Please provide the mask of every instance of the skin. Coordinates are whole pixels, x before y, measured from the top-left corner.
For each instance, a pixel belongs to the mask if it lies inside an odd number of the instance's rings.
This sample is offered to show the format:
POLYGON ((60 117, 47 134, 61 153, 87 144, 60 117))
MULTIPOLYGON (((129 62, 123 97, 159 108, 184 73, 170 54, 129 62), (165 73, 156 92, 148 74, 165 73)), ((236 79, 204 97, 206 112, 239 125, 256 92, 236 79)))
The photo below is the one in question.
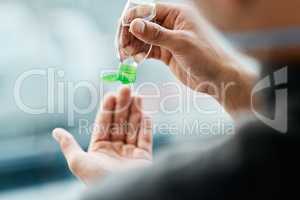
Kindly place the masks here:
MULTIPOLYGON (((208 24, 190 8, 181 5, 167 4, 157 4, 156 11, 155 23, 148 22, 134 17, 135 13, 142 14, 133 10, 128 13, 129 27, 123 28, 119 34, 120 40, 120 55, 131 54, 138 59, 144 56, 141 46, 141 41, 154 46, 149 57, 163 61, 180 81, 189 87, 197 91, 206 93, 213 96, 215 88, 214 89, 204 83, 208 81, 214 85, 218 85, 232 81, 236 84, 227 91, 225 98, 216 98, 233 117, 240 111, 249 109, 250 90, 258 77, 244 70, 242 64, 233 58, 216 42, 207 29, 208 24)), ((140 109, 134 109, 141 105, 140 98, 131 96, 129 89, 125 88, 121 90, 117 96, 111 95, 107 96, 103 102, 102 108, 96 118, 95 124, 102 127, 109 127, 108 131, 99 131, 96 127, 92 135, 89 150, 86 152, 81 149, 70 133, 61 129, 54 129, 53 135, 60 145, 72 172, 84 182, 88 184, 112 172, 151 165, 152 155, 152 141, 150 120, 145 117, 140 109), (129 121, 132 127, 139 127, 138 132, 112 128, 129 121)), ((300 25, 300 18, 298 12, 299 0, 278 1, 270 0, 258 0, 254 1, 238 0, 195 0, 206 17, 221 30, 228 32, 256 30, 267 28, 274 28, 300 25), (282 9, 290 11, 280 15, 276 15, 272 13, 281 13, 282 9)), ((299 48, 279 50, 273 49, 263 54, 268 54, 268 59, 279 58, 291 59, 299 56, 299 48), (275 57, 272 52, 276 52, 275 57)), ((261 53, 256 51, 250 53, 260 59, 261 53)))
POLYGON ((124 16, 130 26, 129 29, 126 27, 121 28, 120 40, 120 54, 129 53, 136 57, 143 57, 144 53, 140 51, 141 47, 140 45, 141 41, 147 44, 154 45, 150 53, 148 58, 153 58, 164 62, 175 76, 179 80, 185 85, 196 91, 210 95, 216 99, 233 117, 237 117, 239 113, 250 109, 250 96, 252 85, 255 83, 257 76, 248 72, 239 61, 229 54, 217 41, 212 32, 208 29, 209 25, 196 11, 189 6, 160 3, 156 7, 156 16, 153 23, 145 20, 136 18, 141 11, 131 10, 124 16), (134 37, 128 38, 128 30, 134 37))
MULTIPOLYGON (((240 111, 249 108, 249 91, 254 78, 240 68, 241 65, 216 43, 210 32, 203 28, 208 26, 207 22, 197 14, 194 10, 187 6, 171 4, 157 4, 156 11, 155 23, 135 18, 134 14, 140 13, 132 10, 128 13, 130 27, 122 27, 119 35, 121 43, 120 54, 139 52, 141 41, 153 45, 150 57, 160 60, 166 64, 177 78, 183 83, 194 90, 214 96, 233 116, 240 111), (224 92, 219 85, 234 82, 235 86, 227 89, 226 96, 220 97, 218 91, 224 92), (135 37, 127 38, 129 33, 135 37), (142 23, 144 28, 139 27, 142 23)), ((152 159, 152 136, 151 121, 142 113, 141 98, 132 96, 128 88, 122 88, 117 95, 108 95, 103 102, 95 121, 95 128, 92 134, 89 148, 87 152, 83 151, 70 133, 62 129, 55 129, 52 137, 58 142, 72 172, 76 176, 86 184, 92 184, 96 179, 100 179, 110 173, 151 165, 152 159), (120 128, 126 122, 133 130, 120 128)), ((135 53, 135 57, 140 57, 139 53, 135 53)))
POLYGON ((107 95, 104 100, 95 120, 94 130, 91 136, 89 148, 87 152, 82 149, 71 134, 65 130, 56 128, 53 132, 53 137, 59 144, 70 169, 75 176, 88 185, 109 173, 122 171, 139 167, 144 167, 149 166, 152 162, 152 130, 151 119, 142 113, 142 102, 140 97, 132 96, 129 88, 122 88, 117 95, 107 95), (127 128, 123 125, 125 124, 129 127, 127 128))

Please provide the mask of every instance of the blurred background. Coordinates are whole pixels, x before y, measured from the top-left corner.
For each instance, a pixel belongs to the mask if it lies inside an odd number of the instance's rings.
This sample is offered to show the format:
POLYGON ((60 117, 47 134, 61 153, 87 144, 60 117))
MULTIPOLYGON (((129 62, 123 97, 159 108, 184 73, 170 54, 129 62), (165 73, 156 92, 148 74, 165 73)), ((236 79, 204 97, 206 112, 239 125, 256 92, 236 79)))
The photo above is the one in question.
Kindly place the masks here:
MULTIPOLYGON (((57 127, 64 127, 74 134, 83 146, 87 147, 89 135, 80 133, 80 121, 92 124, 97 106, 84 113, 74 113, 74 119, 70 121, 70 103, 74 103, 78 108, 85 108, 94 101, 98 103, 106 92, 116 90, 120 85, 111 85, 103 84, 100 80, 100 76, 103 71, 117 68, 118 62, 115 51, 114 40, 118 19, 126 1, 122 0, 107 1, 87 0, 0 0, 0 103, 1 107, 0 116, 0 199, 6 200, 17 199, 49 199, 65 199, 74 196, 84 188, 70 173, 56 143, 52 140, 51 131, 57 127), (32 76, 24 81, 18 91, 23 104, 29 107, 37 109, 45 108, 46 112, 39 114, 24 112, 16 101, 16 82, 24 73, 33 70, 42 70, 46 74, 42 76, 32 76), (76 83, 87 82, 95 88, 97 92, 96 98, 84 87, 77 89, 71 100, 68 94, 68 83, 76 83), (50 69, 55 72, 54 81, 52 87, 47 79, 50 69), (53 88, 53 99, 49 98, 49 87, 53 88), (64 93, 60 93, 57 87, 63 87, 64 93), (54 110, 49 109, 50 102, 54 110)), ((205 144, 207 140, 216 139, 226 136, 220 132, 232 134, 233 126, 229 117, 217 104, 214 100, 206 96, 194 93, 180 85, 169 72, 166 66, 156 61, 148 61, 139 68, 137 83, 133 86, 139 94, 153 97, 144 99, 146 110, 152 115, 155 121, 155 152, 157 153, 175 141, 192 140, 196 137, 205 144), (187 130, 188 135, 182 134, 182 129, 171 130, 158 126, 162 124, 176 125, 181 128, 186 123, 193 122, 197 120, 206 127, 202 133, 196 130, 187 130), (201 112, 192 106, 187 108, 195 98, 201 112), (163 99, 171 94, 178 98, 163 99), (157 98, 152 98, 158 93, 157 87, 159 91, 157 98)))

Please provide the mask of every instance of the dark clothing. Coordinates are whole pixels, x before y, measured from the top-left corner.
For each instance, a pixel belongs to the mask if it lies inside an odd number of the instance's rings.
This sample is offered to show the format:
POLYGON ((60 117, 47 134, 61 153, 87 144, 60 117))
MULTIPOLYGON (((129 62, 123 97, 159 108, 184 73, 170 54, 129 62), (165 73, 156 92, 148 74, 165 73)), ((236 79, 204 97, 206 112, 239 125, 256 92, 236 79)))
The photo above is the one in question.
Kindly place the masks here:
MULTIPOLYGON (((299 119, 300 109, 298 104, 299 100, 298 83, 300 83, 300 73, 298 79, 297 70, 298 65, 289 66, 289 77, 288 88, 289 92, 288 105, 288 133, 284 134, 277 131, 269 127, 259 120, 249 122, 241 127, 237 133, 229 138, 217 142, 207 149, 200 148, 197 142, 187 147, 182 147, 178 146, 162 156, 151 168, 145 170, 141 170, 118 176, 114 176, 109 178, 86 194, 83 199, 88 200, 122 200, 126 199, 131 200, 154 200, 159 199, 163 200, 208 199, 233 199, 237 198, 242 199, 291 199, 293 194, 299 196, 292 199, 299 199, 300 185, 297 181, 299 181, 300 167, 299 161, 300 151, 300 135, 299 131, 300 123, 299 119)), ((274 92, 270 92, 268 101, 273 105, 274 92)))

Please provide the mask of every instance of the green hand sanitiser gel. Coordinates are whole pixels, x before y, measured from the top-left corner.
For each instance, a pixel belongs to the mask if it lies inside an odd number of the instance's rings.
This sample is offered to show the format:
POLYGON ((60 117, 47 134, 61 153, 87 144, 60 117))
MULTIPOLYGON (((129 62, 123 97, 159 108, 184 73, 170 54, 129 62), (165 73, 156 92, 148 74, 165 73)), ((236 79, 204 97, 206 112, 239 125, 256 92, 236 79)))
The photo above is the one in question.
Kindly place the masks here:
POLYGON ((119 71, 117 72, 108 74, 103 76, 102 79, 106 82, 114 83, 115 82, 120 82, 123 84, 128 84, 135 83, 137 74, 137 69, 136 65, 133 65, 121 63, 119 67, 119 71))
POLYGON ((141 41, 136 38, 130 33, 129 29, 131 21, 137 18, 141 18, 149 21, 153 20, 156 14, 155 11, 155 0, 128 0, 121 17, 116 37, 116 44, 118 55, 120 62, 118 70, 115 72, 103 75, 102 80, 108 83, 120 82, 123 84, 131 84, 135 83, 137 76, 137 70, 138 66, 142 64, 148 56, 151 51, 152 46, 141 41), (131 51, 128 50, 130 47, 131 51))

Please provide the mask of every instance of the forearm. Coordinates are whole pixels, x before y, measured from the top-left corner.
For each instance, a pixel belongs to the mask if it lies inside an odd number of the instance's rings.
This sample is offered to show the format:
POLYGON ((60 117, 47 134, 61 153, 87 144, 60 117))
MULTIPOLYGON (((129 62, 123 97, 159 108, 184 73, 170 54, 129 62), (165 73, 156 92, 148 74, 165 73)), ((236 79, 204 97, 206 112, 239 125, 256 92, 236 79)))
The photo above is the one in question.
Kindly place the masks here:
MULTIPOLYGON (((218 101, 224 108, 234 119, 238 117, 241 112, 247 112, 251 111, 252 98, 251 93, 253 87, 257 81, 259 75, 248 71, 238 63, 230 64, 222 64, 222 71, 218 79, 218 85, 221 87, 219 96, 218 101)), ((261 100, 255 99, 254 105, 261 100)))

